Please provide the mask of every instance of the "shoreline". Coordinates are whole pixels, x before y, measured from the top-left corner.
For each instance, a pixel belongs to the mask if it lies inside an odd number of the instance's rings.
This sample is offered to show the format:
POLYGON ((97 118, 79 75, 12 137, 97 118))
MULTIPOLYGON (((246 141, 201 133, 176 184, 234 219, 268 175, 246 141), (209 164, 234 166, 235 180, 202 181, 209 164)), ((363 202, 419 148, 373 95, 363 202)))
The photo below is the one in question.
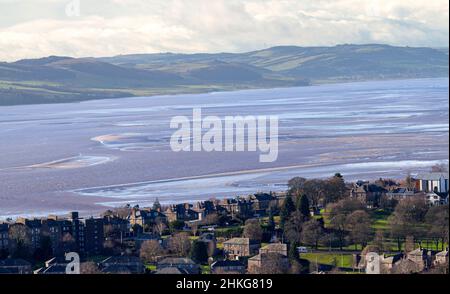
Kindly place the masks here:
MULTIPOLYGON (((64 216, 73 211, 78 211, 82 217, 97 217, 107 210, 124 206, 129 203, 131 206, 138 205, 141 207, 150 207, 157 197, 162 205, 170 205, 184 203, 193 204, 211 199, 232 199, 238 197, 246 197, 251 194, 272 192, 277 194, 284 193, 287 189, 287 181, 284 185, 279 184, 280 190, 273 189, 259 190, 256 188, 248 188, 253 192, 245 193, 238 193, 233 196, 233 193, 226 193, 222 195, 211 193, 209 197, 201 197, 202 193, 193 198, 184 200, 173 196, 170 200, 157 196, 153 198, 149 197, 140 200, 137 198, 127 199, 126 197, 118 198, 96 195, 83 195, 79 192, 97 189, 132 187, 136 185, 145 185, 182 182, 192 180, 211 179, 229 176, 255 174, 264 173, 268 171, 280 171, 293 170, 308 166, 321 166, 314 164, 306 164, 302 165, 280 167, 251 170, 247 170, 189 177, 132 183, 89 188, 66 191, 66 193, 70 193, 77 197, 87 197, 91 199, 97 199, 92 204, 86 204, 87 207, 79 209, 73 209, 61 208, 56 210, 48 211, 42 210, 38 208, 41 212, 33 212, 21 214, 16 213, 12 214, 0 214, 0 221, 4 221, 8 218, 30 217, 35 218, 45 217, 49 215, 64 216)), ((380 174, 374 174, 370 177, 366 178, 362 177, 358 177, 358 179, 373 181, 378 179, 383 176, 380 174)), ((405 176, 404 175, 396 177, 383 177, 398 180, 405 176)), ((345 182, 351 183, 356 181, 354 177, 349 177, 352 179, 345 182)), ((323 179, 328 177, 304 177, 310 179, 318 178, 323 179)), ((448 160, 441 160, 440 163, 448 164, 448 160)), ((420 169, 416 169, 418 173, 423 171, 420 169)), ((372 164, 377 164, 377 162, 372 162, 372 164)))
MULTIPOLYGON (((294 85, 271 87, 238 87, 230 89, 219 89, 221 90, 206 89, 203 91, 182 91, 174 93, 167 93, 167 91, 163 91, 159 93, 144 95, 139 95, 110 98, 101 98, 54 102, 50 103, 34 103, 20 104, 4 105, 0 104, 0 109, 2 108, 22 106, 54 105, 69 104, 78 104, 96 101, 115 101, 119 99, 146 98, 154 98, 175 97, 185 95, 204 95, 220 93, 252 91, 265 90, 271 90, 295 88, 305 88, 318 87, 330 85, 341 85, 352 84, 377 82, 402 81, 427 80, 430 79, 449 79, 450 76, 443 76, 441 77, 430 77, 398 78, 374 79, 349 80, 347 81, 333 81, 310 83, 312 84, 301 86, 292 86, 294 85)), ((120 89, 126 91, 130 89, 120 89)), ((87 96, 90 93, 86 93, 87 96)))

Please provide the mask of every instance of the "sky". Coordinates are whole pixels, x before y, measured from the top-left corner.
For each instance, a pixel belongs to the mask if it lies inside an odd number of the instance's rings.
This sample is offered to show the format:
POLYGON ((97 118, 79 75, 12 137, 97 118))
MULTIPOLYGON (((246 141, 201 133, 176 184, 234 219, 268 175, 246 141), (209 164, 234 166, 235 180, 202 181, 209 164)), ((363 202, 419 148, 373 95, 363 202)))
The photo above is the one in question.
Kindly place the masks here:
POLYGON ((112 56, 122 54, 170 52, 185 53, 212 52, 243 52, 281 45, 316 46, 332 46, 338 44, 355 44, 378 43, 402 46, 449 47, 449 5, 447 0, 252 0, 26 0, 0 0, 0 61, 10 61, 54 55, 80 57, 112 56))

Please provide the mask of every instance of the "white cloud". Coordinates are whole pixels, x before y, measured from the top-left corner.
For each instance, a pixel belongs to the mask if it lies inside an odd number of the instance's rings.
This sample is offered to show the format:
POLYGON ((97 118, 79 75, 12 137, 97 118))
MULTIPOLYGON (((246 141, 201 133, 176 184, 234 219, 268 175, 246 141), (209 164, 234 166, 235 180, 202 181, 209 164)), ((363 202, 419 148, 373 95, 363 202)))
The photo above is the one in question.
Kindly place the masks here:
POLYGON ((405 0, 341 0, 337 1, 313 0, 249 0, 245 1, 231 0, 167 0, 163 1, 149 0, 99 0, 93 1, 81 0, 81 14, 78 18, 65 16, 65 6, 70 0, 0 0, 0 8, 6 17, 0 20, 0 60, 10 60, 51 55, 90 56, 103 56, 120 54, 169 51, 178 52, 196 52, 247 51, 275 45, 332 45, 340 43, 387 43, 397 45, 422 46, 446 46, 448 42, 448 2, 443 0, 417 0, 413 2, 405 0))

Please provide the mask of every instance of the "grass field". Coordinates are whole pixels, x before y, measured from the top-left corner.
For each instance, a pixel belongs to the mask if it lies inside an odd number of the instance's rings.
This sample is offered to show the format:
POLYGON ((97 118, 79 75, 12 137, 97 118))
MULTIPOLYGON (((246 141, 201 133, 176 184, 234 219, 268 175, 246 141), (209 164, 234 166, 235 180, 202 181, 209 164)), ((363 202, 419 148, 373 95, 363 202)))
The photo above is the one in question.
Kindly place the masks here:
POLYGON ((372 212, 371 213, 371 218, 373 222, 372 227, 372 228, 376 230, 380 229, 381 230, 385 230, 389 229, 388 219, 391 214, 383 210, 376 210, 372 212))
POLYGON ((344 254, 324 252, 318 252, 316 253, 307 253, 301 254, 301 259, 307 259, 311 263, 312 269, 317 264, 329 265, 334 266, 347 268, 351 268, 353 264, 353 256, 349 254, 344 254))

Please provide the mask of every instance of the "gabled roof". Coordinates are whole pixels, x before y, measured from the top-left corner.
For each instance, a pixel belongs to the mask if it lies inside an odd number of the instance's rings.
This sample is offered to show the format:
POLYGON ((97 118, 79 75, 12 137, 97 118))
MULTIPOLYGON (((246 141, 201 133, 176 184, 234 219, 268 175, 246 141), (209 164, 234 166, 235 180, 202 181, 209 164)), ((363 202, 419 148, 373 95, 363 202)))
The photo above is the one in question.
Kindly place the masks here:
POLYGON ((271 252, 273 253, 261 253, 257 255, 250 258, 249 261, 262 261, 264 258, 264 260, 269 257, 272 256, 276 256, 285 259, 287 259, 287 257, 279 253, 275 253, 271 252))
POLYGON ((102 261, 101 264, 108 263, 119 264, 136 263, 140 263, 141 261, 138 257, 132 256, 111 256, 102 261))
POLYGON ((212 262, 211 268, 224 267, 245 267, 245 266, 242 262, 235 260, 219 260, 213 263, 212 262))
POLYGON ((413 195, 416 193, 412 190, 410 190, 406 188, 396 188, 388 192, 390 194, 404 194, 413 195))
POLYGON ((426 249, 424 249, 418 248, 408 253, 408 255, 421 256, 427 255, 426 254, 426 249))
POLYGON ((164 218, 167 216, 166 215, 158 211, 151 209, 139 209, 135 208, 134 210, 133 208, 127 218, 130 219, 131 217, 138 218, 144 218, 142 219, 151 218, 158 218, 156 217, 164 218))
POLYGON ((391 265, 395 264, 395 263, 403 258, 403 254, 399 253, 401 254, 397 254, 393 256, 383 258, 381 262, 387 264, 391 264, 391 265))
POLYGON ((261 261, 262 257, 262 254, 259 254, 254 256, 250 258, 249 257, 249 261, 261 261))
POLYGON ((446 251, 442 251, 436 254, 436 256, 441 257, 448 257, 449 252, 447 251, 449 250, 444 250, 446 251))
POLYGON ((159 269, 154 273, 157 274, 172 274, 177 275, 184 274, 189 274, 189 272, 185 269, 174 267, 164 267, 166 268, 159 269))
POLYGON ((0 266, 6 267, 10 267, 27 266, 31 266, 31 264, 29 262, 22 259, 15 259, 7 258, 9 259, 1 260, 0 261, 0 266))
POLYGON ((232 238, 232 239, 225 241, 224 244, 232 244, 245 245, 249 245, 250 243, 250 239, 248 238, 232 238))
POLYGON ((196 264, 192 259, 188 258, 166 258, 158 262, 158 266, 165 265, 196 265, 196 264))
POLYGON ((54 264, 56 265, 51 265, 51 266, 47 268, 42 270, 40 273, 43 274, 66 274, 66 265, 62 264, 54 264))
POLYGON ((256 240, 251 240, 248 238, 233 238, 231 239, 226 241, 222 244, 233 245, 260 245, 260 242, 256 240))
POLYGON ((366 192, 386 192, 388 191, 384 188, 375 184, 366 184, 360 187, 360 188, 364 190, 366 192))
POLYGON ((50 267, 50 265, 61 264, 66 264, 69 262, 65 260, 65 257, 61 256, 57 256, 59 257, 54 257, 44 262, 47 267, 50 267))
POLYGON ((274 251, 283 251, 287 250, 287 244, 277 243, 270 243, 261 248, 261 249, 265 250, 274 251))
POLYGON ((435 196, 441 197, 441 196, 434 192, 429 192, 425 195, 428 197, 437 197, 435 196))
POLYGON ((261 201, 271 201, 276 199, 276 198, 269 194, 265 193, 257 193, 259 194, 254 194, 254 196, 253 196, 256 200, 261 201))

